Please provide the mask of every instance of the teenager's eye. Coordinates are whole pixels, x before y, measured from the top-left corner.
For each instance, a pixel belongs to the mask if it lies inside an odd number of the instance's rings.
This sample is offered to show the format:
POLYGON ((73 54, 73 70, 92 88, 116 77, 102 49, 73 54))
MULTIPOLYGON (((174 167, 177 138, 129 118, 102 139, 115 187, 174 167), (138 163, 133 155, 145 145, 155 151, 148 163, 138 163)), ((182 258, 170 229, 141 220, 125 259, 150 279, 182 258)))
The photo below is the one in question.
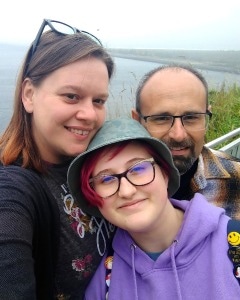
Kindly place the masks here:
POLYGON ((144 161, 140 162, 136 164, 132 167, 130 168, 128 172, 128 176, 140 176, 145 175, 152 171, 152 163, 149 161, 144 161))
POLYGON ((102 184, 111 184, 113 182, 117 180, 118 179, 114 176, 108 175, 104 175, 99 178, 99 183, 102 184))
POLYGON ((145 171, 146 167, 143 163, 140 163, 136 165, 130 169, 129 169, 128 173, 130 173, 132 175, 136 174, 134 175, 140 174, 145 171))

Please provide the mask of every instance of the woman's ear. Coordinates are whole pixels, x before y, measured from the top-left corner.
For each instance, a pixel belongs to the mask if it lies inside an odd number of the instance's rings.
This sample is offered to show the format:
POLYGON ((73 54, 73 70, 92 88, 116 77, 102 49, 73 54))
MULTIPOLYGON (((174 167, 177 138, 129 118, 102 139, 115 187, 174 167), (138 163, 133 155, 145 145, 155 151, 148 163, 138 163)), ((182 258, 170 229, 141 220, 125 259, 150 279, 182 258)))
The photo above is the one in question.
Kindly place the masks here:
POLYGON ((33 111, 33 101, 34 91, 34 87, 30 79, 28 78, 27 78, 23 81, 22 86, 22 102, 25 109, 28 113, 32 113, 33 111))

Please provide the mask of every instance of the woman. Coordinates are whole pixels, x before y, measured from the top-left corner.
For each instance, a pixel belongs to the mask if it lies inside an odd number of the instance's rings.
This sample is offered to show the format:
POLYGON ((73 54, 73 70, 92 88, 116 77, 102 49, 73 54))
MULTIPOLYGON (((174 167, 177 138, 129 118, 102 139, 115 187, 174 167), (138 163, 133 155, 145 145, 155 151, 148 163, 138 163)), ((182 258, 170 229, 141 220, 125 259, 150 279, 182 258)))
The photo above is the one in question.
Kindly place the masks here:
POLYGON ((44 19, 36 37, 26 55, 17 81, 13 114, 10 122, 0 140, 0 158, 1 162, 0 173, 0 299, 81 299, 86 285, 97 267, 113 233, 113 227, 103 220, 87 216, 81 209, 78 202, 73 199, 66 185, 66 172, 72 158, 86 149, 90 141, 105 120, 106 112, 105 106, 108 96, 108 86, 114 70, 113 60, 96 37, 89 33, 81 31, 62 22, 44 19))
POLYGON ((173 163, 171 155, 165 144, 149 135, 145 129, 136 121, 122 118, 117 120, 106 122, 96 135, 90 144, 87 151, 75 158, 69 167, 68 176, 69 186, 73 196, 80 201, 85 210, 96 216, 103 216, 110 222, 119 227, 113 240, 113 251, 106 254, 87 289, 85 299, 89 300, 118 299, 132 300, 159 299, 167 300, 172 299, 195 299, 199 300, 206 299, 217 300, 240 299, 240 289, 238 281, 233 272, 233 265, 228 256, 227 227, 229 219, 222 208, 218 208, 208 203, 202 194, 196 194, 191 201, 170 199, 179 186, 179 174, 173 163))

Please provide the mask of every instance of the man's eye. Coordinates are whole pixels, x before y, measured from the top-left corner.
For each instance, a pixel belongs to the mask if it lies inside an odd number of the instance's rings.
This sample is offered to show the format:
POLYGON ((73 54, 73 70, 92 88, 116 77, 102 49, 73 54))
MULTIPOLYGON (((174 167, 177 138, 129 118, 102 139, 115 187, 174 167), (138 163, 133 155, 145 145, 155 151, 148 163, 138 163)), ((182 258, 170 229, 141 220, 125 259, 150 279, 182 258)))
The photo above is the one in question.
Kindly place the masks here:
POLYGON ((157 117, 152 117, 152 121, 157 122, 167 122, 173 119, 171 118, 173 117, 167 116, 155 116, 157 117))
POLYGON ((185 121, 192 121, 199 120, 200 119, 199 115, 187 115, 184 117, 185 121))

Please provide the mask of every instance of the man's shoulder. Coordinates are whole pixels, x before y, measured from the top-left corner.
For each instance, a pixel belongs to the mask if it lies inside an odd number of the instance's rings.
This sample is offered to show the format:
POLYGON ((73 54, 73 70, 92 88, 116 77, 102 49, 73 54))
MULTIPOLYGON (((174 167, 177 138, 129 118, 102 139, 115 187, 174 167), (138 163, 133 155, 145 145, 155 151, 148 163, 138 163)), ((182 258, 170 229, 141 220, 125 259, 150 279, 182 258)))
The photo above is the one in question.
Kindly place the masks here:
POLYGON ((207 178, 219 178, 226 179, 226 178, 239 181, 240 179, 240 160, 228 154, 221 151, 215 150, 205 147, 204 147, 201 154, 199 158, 199 165, 198 169, 204 170, 204 176, 207 178))
POLYGON ((231 163, 235 165, 236 163, 236 166, 240 166, 240 159, 231 155, 226 152, 218 150, 207 148, 209 147, 204 146, 201 154, 204 160, 216 160, 222 162, 226 161, 231 163))

